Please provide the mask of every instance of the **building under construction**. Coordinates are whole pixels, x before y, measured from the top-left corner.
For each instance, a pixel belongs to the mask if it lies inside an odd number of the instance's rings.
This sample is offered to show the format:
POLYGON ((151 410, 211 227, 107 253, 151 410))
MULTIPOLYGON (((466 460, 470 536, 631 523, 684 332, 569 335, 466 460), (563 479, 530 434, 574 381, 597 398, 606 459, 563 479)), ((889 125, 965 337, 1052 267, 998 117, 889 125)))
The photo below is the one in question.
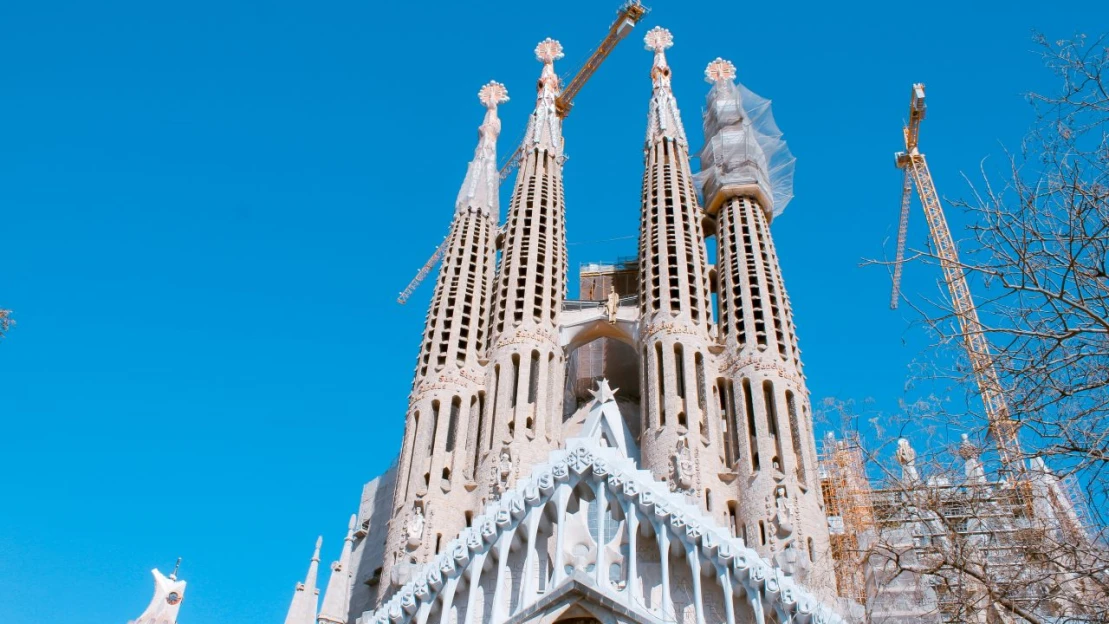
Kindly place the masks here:
POLYGON ((1087 512, 1073 479, 1059 479, 1038 461, 1020 477, 1006 480, 987 476, 979 450, 964 439, 957 452, 962 468, 929 475, 917 467, 916 453, 906 440, 901 439, 895 456, 901 474, 874 479, 867 472, 866 455, 856 433, 839 440, 830 433, 824 441, 820 457, 821 483, 828 513, 838 592, 860 603, 868 621, 890 623, 1022 622, 1021 610, 1046 621, 1097 622, 1102 614, 1088 612, 1084 598, 1099 591, 1091 579, 1067 577, 1082 564, 1091 545, 1087 512))
POLYGON ((563 49, 553 38, 540 42, 534 53, 542 66, 524 139, 504 165, 497 162, 498 106, 508 101, 506 86, 492 81, 478 92, 484 111, 477 145, 454 206, 442 207, 450 233, 400 298, 403 303, 440 259, 407 405, 403 440, 393 469, 367 484, 318 606, 318 543, 304 582, 297 584, 285 624, 533 624, 668 623, 1007 622, 1022 611, 1052 616, 1078 613, 1076 597, 1091 589, 1066 579, 1068 560, 1046 549, 1084 539, 1083 516, 1066 487, 1041 464, 1016 470, 1016 438, 918 141, 924 89, 915 89, 902 166, 920 191, 953 296, 974 368, 1008 479, 987 478, 977 449, 963 447, 959 474, 923 474, 907 441, 898 448, 899 475, 875 479, 858 436, 826 439, 819 454, 794 317, 770 228, 792 198, 793 159, 766 101, 736 82, 735 66, 719 57, 705 67, 704 145, 695 153, 686 135, 666 54, 674 38, 659 26, 647 32, 643 90, 647 112, 637 258, 580 267, 580 299, 569 301, 562 127, 578 90, 646 12, 638 2, 628 2, 586 64, 565 85, 553 68, 563 49), (517 171, 503 222, 499 187, 513 169, 517 171))

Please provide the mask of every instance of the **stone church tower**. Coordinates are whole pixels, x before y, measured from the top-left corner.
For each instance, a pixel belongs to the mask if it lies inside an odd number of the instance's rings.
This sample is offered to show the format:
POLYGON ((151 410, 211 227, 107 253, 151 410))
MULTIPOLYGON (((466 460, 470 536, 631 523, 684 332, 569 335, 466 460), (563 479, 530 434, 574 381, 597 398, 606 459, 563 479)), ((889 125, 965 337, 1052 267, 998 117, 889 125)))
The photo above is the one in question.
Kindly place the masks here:
POLYGON ((306 591, 315 592, 317 556, 286 624, 487 623, 691 623, 839 622, 811 418, 791 312, 768 226, 789 200, 793 162, 765 102, 734 83, 734 68, 718 59, 705 71, 713 85, 708 97, 700 173, 695 174, 665 52, 674 43, 670 32, 656 27, 645 38, 652 54, 638 259, 582 268, 582 300, 568 300, 562 122, 556 106, 562 88, 553 65, 563 54, 558 42, 547 38, 535 50, 542 67, 505 222, 500 225, 496 141, 501 129, 496 107, 508 100, 504 86, 490 82, 478 94, 487 112, 455 208, 446 252, 427 316, 398 461, 388 473, 367 484, 330 577, 319 614, 312 614, 306 591), (706 239, 716 236, 716 264, 710 264, 706 239))

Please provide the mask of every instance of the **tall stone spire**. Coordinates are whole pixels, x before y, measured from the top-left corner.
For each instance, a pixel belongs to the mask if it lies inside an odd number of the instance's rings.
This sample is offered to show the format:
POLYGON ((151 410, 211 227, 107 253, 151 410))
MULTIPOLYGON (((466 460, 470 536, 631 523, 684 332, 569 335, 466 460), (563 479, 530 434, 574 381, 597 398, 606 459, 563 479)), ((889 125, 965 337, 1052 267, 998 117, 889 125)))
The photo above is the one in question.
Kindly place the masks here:
POLYGON ((501 126, 496 107, 509 100, 504 85, 492 81, 479 90, 479 99, 486 109, 475 152, 458 195, 447 246, 430 305, 410 398, 382 575, 395 585, 403 583, 412 567, 435 555, 438 542, 464 528, 466 510, 456 495, 474 478, 478 433, 485 400, 483 359, 488 349, 490 305, 496 259, 496 242, 499 205, 496 143, 501 126))
POLYGON ((351 575, 352 570, 351 559, 357 515, 352 515, 348 525, 348 532, 345 539, 339 560, 332 564, 330 575, 322 606, 317 619, 319 624, 347 624, 352 580, 351 575))
POLYGON ((559 317, 566 290, 566 257, 562 171, 564 158, 561 125, 555 106, 561 87, 552 63, 563 56, 561 44, 549 38, 538 44, 535 57, 544 65, 538 82, 536 107, 528 122, 519 169, 509 209, 491 324, 493 339, 486 385, 491 395, 481 432, 483 464, 478 473, 479 498, 487 500, 500 494, 522 471, 525 475, 532 464, 543 460, 550 449, 557 447, 561 436, 563 379, 565 375, 564 356, 558 338, 559 317))
POLYGON ((790 308, 769 228, 770 220, 789 198, 781 183, 787 171, 776 164, 792 167, 792 160, 770 113, 768 102, 734 84, 735 67, 719 58, 708 65, 705 77, 712 85, 705 112, 705 146, 701 153, 702 173, 698 174, 707 213, 716 222, 719 326, 724 345, 719 367, 724 378, 724 404, 729 412, 726 450, 738 474, 738 505, 735 522, 737 534, 764 556, 813 563, 796 572, 813 588, 834 588, 827 526, 820 487, 809 397, 802 372, 790 308))
POLYGON ((305 580, 296 585, 294 593, 286 619, 284 624, 316 624, 316 616, 319 591, 317 585, 318 566, 322 541, 321 535, 316 542, 314 551, 305 580))
POLYGON ((651 391, 643 393, 642 452, 644 466, 712 512, 725 515, 724 492, 717 477, 722 470, 716 404, 711 399, 715 376, 713 359, 708 350, 711 345, 711 305, 705 243, 701 225, 702 214, 693 185, 688 146, 670 81, 670 70, 664 53, 674 42, 669 31, 656 27, 646 34, 647 49, 655 53, 651 73, 653 89, 649 107, 642 199, 640 242, 641 348, 644 386, 651 391), (714 490, 718 498, 716 505, 711 501, 714 490))

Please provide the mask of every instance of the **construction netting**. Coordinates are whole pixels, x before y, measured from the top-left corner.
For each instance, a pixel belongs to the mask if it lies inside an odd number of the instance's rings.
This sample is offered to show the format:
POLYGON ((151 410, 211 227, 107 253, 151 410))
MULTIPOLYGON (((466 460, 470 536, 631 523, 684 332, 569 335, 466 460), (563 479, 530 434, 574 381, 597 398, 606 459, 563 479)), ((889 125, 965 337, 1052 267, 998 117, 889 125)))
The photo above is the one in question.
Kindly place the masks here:
POLYGON ((764 207, 776 216, 782 212, 793 196, 793 180, 795 161, 773 117, 770 100, 761 97, 739 84, 726 79, 715 82, 708 96, 704 120, 706 143, 700 153, 701 171, 693 177, 706 204, 722 189, 730 186, 757 185, 771 205, 764 207))

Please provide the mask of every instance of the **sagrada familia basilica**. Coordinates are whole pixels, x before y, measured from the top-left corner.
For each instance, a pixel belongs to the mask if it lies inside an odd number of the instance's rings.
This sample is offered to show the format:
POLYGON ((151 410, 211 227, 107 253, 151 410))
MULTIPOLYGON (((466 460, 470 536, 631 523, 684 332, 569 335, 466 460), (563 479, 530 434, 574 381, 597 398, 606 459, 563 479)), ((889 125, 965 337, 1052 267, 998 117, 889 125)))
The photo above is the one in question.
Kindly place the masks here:
MULTIPOLYGON (((674 41, 667 30, 654 27, 645 38, 653 58, 644 151, 638 257, 606 265, 584 265, 579 273, 581 300, 569 300, 563 179, 564 147, 555 61, 563 56, 559 42, 547 38, 535 50, 542 69, 506 217, 500 220, 497 107, 509 100, 505 86, 491 81, 478 92, 485 109, 477 147, 461 187, 421 342, 399 456, 390 471, 367 483, 320 601, 318 541, 305 580, 297 585, 285 624, 646 624, 829 623, 861 620, 859 605, 869 599, 894 622, 965 621, 922 616, 941 612, 941 591, 902 586, 876 569, 843 569, 844 543, 856 553, 863 535, 884 531, 912 542, 923 535, 889 512, 883 526, 872 503, 863 516, 842 508, 834 490, 853 480, 866 487, 862 470, 837 481, 837 470, 851 463, 819 457, 795 324, 769 226, 791 200, 793 160, 765 100, 736 83, 733 64, 717 58, 704 71, 709 82, 699 174, 691 169, 691 149, 673 91, 666 51, 674 41), (891 600, 874 599, 874 582, 889 583, 891 600)), ((155 572, 158 595, 138 624, 173 623, 185 584, 155 572)), ((920 482, 907 441, 897 453, 909 482, 920 482)), ((976 454, 967 452, 968 480, 985 485, 976 454)), ((996 515, 1015 523, 1020 512, 1010 505, 996 515)), ((834 455, 844 442, 828 440, 834 455)))
POLYGON ((563 181, 564 143, 556 102, 561 88, 553 63, 563 55, 559 42, 545 39, 535 50, 542 69, 505 223, 500 224, 497 107, 509 99, 503 85, 491 81, 478 94, 486 110, 476 150, 456 202, 450 236, 427 317, 408 408, 403 445, 395 468, 367 485, 317 612, 316 551, 307 580, 298 586, 285 624, 573 622, 835 622, 834 585, 809 403, 791 311, 769 227, 789 199, 790 157, 763 101, 736 84, 733 64, 717 58, 705 72, 710 80, 700 174, 691 171, 689 144, 674 94, 665 51, 673 44, 669 31, 655 27, 645 38, 652 55, 638 262, 591 267, 581 275, 587 300, 569 302, 563 181), (717 236, 717 258, 708 259, 706 237, 717 236))

